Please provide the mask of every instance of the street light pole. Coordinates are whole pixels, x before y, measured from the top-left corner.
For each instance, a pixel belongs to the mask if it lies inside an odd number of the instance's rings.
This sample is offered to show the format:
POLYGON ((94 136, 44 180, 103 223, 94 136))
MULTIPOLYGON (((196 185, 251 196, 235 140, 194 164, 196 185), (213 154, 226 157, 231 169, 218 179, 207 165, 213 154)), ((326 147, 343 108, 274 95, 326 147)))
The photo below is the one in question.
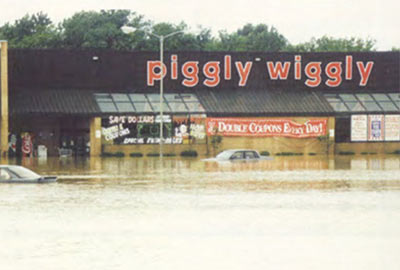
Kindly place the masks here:
POLYGON ((162 151, 163 143, 163 106, 164 102, 163 95, 163 87, 164 67, 163 63, 164 61, 164 40, 167 38, 177 34, 183 33, 185 31, 177 31, 171 33, 167 35, 158 35, 151 33, 147 33, 154 36, 158 38, 160 43, 160 67, 161 71, 160 84, 160 99, 159 103, 160 111, 160 143, 159 141, 160 146, 159 155, 161 159, 163 156, 163 149, 162 151))
MULTIPOLYGON (((160 68, 161 72, 160 83, 160 99, 159 101, 160 111, 160 152, 159 154, 161 159, 163 155, 162 147, 163 143, 163 100, 163 83, 164 67, 163 63, 164 61, 163 57, 164 51, 164 40, 167 38, 180 33, 182 33, 185 31, 176 31, 166 35, 157 35, 153 33, 149 32, 145 32, 159 39, 160 47, 160 57, 159 55, 160 61, 160 68)), ((128 34, 133 32, 137 30, 133 27, 128 26, 124 26, 120 28, 124 33, 128 34)))
POLYGON ((164 40, 164 36, 161 35, 159 38, 160 44, 160 62, 161 70, 160 89, 160 102, 159 100, 160 106, 160 140, 159 144, 160 146, 159 155, 161 159, 163 157, 163 153, 162 149, 163 145, 163 83, 164 67, 163 63, 164 59, 163 60, 164 40))

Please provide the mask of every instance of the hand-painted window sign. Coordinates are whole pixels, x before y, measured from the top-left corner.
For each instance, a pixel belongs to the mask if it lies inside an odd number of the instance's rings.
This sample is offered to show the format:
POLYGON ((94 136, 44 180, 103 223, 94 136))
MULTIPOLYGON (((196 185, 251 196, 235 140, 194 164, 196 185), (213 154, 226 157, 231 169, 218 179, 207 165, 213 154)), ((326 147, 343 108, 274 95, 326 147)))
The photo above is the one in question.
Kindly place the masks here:
POLYGON ((207 118, 206 122, 207 132, 208 135, 212 135, 254 137, 268 137, 272 136, 279 137, 287 137, 302 138, 317 137, 326 135, 327 119, 311 119, 302 124, 297 123, 289 119, 255 119, 233 118, 207 118))
MULTIPOLYGON (((332 61, 328 62, 314 61, 303 63, 301 55, 295 55, 291 61, 265 61, 265 79, 273 81, 280 80, 288 80, 303 81, 306 86, 312 88, 318 87, 323 83, 327 86, 332 88, 340 86, 344 80, 350 81, 354 79, 356 73, 359 79, 358 84, 360 87, 366 86, 373 70, 374 65, 374 61, 358 61, 354 60, 352 55, 346 55, 343 61, 332 61), (294 76, 289 79, 289 75, 294 76), (306 80, 302 80, 303 75, 306 80)), ((178 56, 173 54, 171 57, 169 70, 165 63, 161 66, 160 61, 147 61, 147 86, 154 86, 155 82, 160 80, 168 75, 170 80, 181 80, 181 84, 186 87, 194 87, 201 83, 205 86, 210 88, 218 86, 222 80, 229 81, 235 76, 238 78, 238 86, 245 87, 249 79, 254 65, 253 61, 233 61, 231 55, 225 55, 223 61, 211 61, 205 62, 201 67, 199 61, 186 61, 181 64, 178 60, 178 56), (223 64, 223 72, 221 67, 223 64)))

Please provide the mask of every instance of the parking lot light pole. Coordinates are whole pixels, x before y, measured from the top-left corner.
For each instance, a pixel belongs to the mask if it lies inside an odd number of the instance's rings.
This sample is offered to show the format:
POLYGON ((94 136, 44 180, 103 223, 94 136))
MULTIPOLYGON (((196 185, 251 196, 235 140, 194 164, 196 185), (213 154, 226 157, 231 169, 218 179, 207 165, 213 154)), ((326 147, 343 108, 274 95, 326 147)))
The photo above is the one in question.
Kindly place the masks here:
MULTIPOLYGON (((159 48, 160 54, 159 59, 160 57, 160 75, 161 73, 160 82, 160 97, 159 104, 160 110, 159 114, 160 118, 160 143, 159 141, 160 147, 159 155, 161 159, 163 156, 162 145, 163 147, 163 103, 164 105, 163 94, 164 90, 163 87, 164 67, 163 63, 164 59, 164 41, 167 37, 168 38, 177 34, 183 33, 185 31, 177 31, 164 35, 158 35, 150 32, 146 32, 146 33, 155 37, 159 39, 160 46, 159 48)), ((134 32, 136 29, 132 27, 126 26, 124 26, 120 28, 124 33, 128 34, 134 32)))

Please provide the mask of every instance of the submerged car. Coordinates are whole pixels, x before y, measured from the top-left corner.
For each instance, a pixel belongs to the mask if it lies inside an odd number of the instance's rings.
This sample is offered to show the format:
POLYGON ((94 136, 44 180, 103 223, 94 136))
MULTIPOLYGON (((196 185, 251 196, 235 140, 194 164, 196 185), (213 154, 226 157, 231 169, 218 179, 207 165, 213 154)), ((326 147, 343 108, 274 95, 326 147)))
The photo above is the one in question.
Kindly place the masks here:
POLYGON ((0 183, 44 183, 55 182, 57 181, 57 177, 53 176, 41 176, 30 170, 24 167, 15 165, 0 165, 0 183))
POLYGON ((215 159, 211 159, 213 160, 220 161, 230 161, 243 160, 247 161, 252 160, 270 160, 273 158, 269 157, 260 155, 256 150, 244 149, 232 149, 230 150, 226 150, 218 154, 215 159))

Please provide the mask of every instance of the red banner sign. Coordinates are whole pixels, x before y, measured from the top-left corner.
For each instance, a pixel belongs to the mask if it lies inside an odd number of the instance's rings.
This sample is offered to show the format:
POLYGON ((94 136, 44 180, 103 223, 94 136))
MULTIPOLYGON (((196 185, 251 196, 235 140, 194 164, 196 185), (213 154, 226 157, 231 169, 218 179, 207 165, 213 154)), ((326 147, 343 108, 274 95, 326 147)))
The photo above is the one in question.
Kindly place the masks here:
POLYGON ((232 118, 207 118, 206 122, 207 130, 207 135, 236 136, 241 136, 245 137, 249 136, 256 137, 267 137, 271 136, 282 137, 304 138, 315 137, 326 135, 326 131, 327 119, 311 119, 302 124, 297 123, 289 119, 254 119, 232 118))

